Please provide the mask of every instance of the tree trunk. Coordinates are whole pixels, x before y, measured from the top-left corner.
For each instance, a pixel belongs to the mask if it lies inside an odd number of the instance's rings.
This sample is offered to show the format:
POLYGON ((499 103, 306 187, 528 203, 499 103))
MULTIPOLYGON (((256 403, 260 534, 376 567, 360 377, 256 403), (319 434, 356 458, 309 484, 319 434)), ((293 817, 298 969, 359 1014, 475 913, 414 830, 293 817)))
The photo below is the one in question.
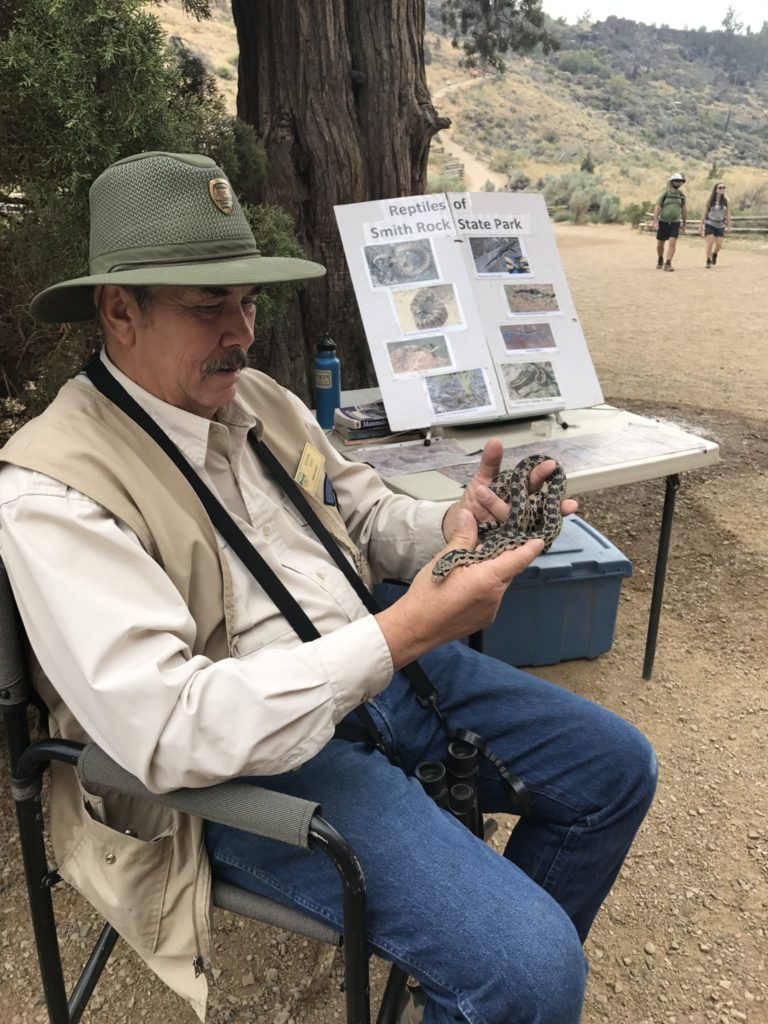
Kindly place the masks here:
POLYGON ((326 278, 308 283, 300 294, 298 326, 287 339, 282 331, 262 353, 261 369, 279 373, 280 381, 304 397, 311 393, 311 365, 316 338, 327 331, 337 343, 345 388, 367 386, 376 383, 333 211, 333 206, 424 192, 429 145, 434 134, 451 122, 438 117, 428 95, 423 54, 424 0, 242 0, 231 0, 239 44, 238 115, 255 127, 264 144, 268 155, 268 178, 263 200, 283 206, 293 217, 299 236, 311 257, 327 267, 326 278), (283 350, 279 361, 269 357, 278 347, 283 350))

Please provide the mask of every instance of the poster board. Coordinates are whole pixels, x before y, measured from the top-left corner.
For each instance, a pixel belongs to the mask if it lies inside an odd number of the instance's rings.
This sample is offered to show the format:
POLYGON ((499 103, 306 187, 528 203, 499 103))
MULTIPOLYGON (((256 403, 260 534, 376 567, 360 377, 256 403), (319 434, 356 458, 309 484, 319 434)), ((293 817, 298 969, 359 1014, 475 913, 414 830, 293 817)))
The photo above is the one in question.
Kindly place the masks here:
POLYGON ((393 430, 530 417, 565 409, 581 408, 602 402, 602 395, 559 257, 544 198, 540 194, 483 192, 434 194, 335 206, 336 218, 384 404, 393 430))

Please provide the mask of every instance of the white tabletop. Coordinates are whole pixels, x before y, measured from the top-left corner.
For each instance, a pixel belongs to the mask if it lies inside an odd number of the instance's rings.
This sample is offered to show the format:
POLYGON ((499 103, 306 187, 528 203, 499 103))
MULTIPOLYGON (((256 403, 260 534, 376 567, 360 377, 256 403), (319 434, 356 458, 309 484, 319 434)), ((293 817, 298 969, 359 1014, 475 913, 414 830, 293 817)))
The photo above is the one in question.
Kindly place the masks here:
MULTIPOLYGON (((719 447, 715 442, 687 432, 673 424, 644 417, 607 405, 601 405, 530 420, 514 420, 463 427, 445 427, 443 433, 446 438, 458 443, 467 453, 476 453, 489 437, 498 437, 507 449, 525 449, 531 446, 562 461, 568 476, 568 492, 575 494, 667 476, 712 465, 719 461, 719 447)), ((453 500, 461 494, 461 484, 438 470, 386 477, 386 483, 395 491, 433 500, 453 500)), ((372 388, 342 393, 342 405, 360 404, 380 399, 379 389, 372 388)), ((506 453, 505 465, 510 465, 515 456, 515 451, 506 453)), ((357 456, 363 455, 365 448, 353 449, 357 456)), ((528 452, 520 450, 520 458, 528 452)))

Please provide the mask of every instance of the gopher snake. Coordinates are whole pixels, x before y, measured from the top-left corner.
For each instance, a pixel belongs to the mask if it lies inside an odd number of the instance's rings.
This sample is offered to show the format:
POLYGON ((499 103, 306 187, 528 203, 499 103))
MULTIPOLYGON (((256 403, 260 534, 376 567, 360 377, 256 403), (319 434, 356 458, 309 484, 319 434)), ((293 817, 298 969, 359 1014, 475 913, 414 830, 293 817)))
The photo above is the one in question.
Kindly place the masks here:
POLYGON ((535 494, 528 494, 528 476, 534 467, 547 460, 549 456, 530 456, 520 461, 512 470, 503 471, 494 478, 490 485, 491 490, 510 505, 509 517, 502 523, 495 521, 478 523, 478 538, 483 544, 478 550, 452 550, 438 560, 432 570, 432 581, 440 583, 454 567, 493 558, 505 551, 521 545, 531 538, 539 538, 545 541, 544 551, 548 550, 562 528, 560 504, 565 494, 566 480, 565 473, 560 464, 535 494))

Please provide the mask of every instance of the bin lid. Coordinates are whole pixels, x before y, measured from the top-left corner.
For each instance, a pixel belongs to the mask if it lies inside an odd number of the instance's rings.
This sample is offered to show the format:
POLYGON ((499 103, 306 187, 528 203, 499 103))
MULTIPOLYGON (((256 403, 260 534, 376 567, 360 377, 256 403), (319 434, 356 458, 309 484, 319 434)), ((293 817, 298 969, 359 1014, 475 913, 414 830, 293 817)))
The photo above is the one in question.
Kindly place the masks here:
POLYGON ((578 516, 572 515, 565 518, 561 532, 548 551, 541 555, 516 578, 513 584, 568 578, 583 578, 608 575, 632 576, 632 563, 622 552, 597 530, 578 516))

